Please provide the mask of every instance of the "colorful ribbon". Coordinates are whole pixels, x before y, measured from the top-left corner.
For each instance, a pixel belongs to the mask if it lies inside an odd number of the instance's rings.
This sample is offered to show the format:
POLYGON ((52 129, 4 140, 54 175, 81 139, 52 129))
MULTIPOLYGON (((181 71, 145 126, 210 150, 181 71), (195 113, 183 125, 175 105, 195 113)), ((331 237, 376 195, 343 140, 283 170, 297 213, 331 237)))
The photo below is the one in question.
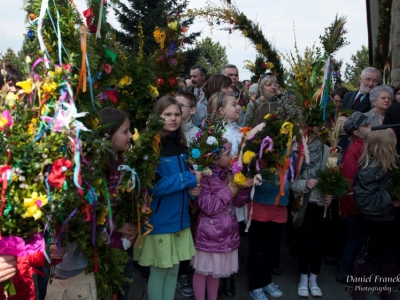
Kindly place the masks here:
POLYGON ((259 174, 257 174, 253 179, 253 186, 250 195, 251 202, 250 205, 250 209, 249 218, 246 224, 246 227, 245 232, 248 232, 251 222, 253 211, 253 201, 255 192, 255 188, 256 186, 260 186, 262 183, 262 176, 259 174))
POLYGON ((260 148, 259 155, 259 159, 257 159, 256 164, 256 170, 259 171, 260 171, 259 162, 261 159, 265 148, 268 144, 268 149, 267 149, 269 152, 272 151, 273 145, 273 140, 268 136, 262 140, 262 142, 260 148))
POLYGON ((284 123, 281 128, 280 133, 283 134, 288 134, 288 141, 286 145, 286 156, 289 156, 292 143, 293 128, 293 124, 290 122, 284 122, 284 123))
POLYGON ((140 179, 136 171, 130 167, 126 165, 119 165, 118 167, 118 171, 123 172, 118 182, 117 186, 119 186, 124 176, 127 172, 130 172, 130 177, 127 183, 126 187, 128 192, 131 192, 136 186, 136 181, 138 185, 138 189, 139 193, 141 189, 140 183, 140 179))

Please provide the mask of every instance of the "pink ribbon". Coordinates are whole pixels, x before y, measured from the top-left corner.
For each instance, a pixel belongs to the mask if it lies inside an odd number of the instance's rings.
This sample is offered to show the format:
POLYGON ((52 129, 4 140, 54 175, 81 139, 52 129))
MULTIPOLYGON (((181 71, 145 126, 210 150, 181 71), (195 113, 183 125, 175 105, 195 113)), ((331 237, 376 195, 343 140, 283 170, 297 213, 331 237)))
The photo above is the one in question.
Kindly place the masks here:
POLYGON ((259 158, 256 162, 256 170, 259 171, 260 171, 259 162, 261 159, 265 148, 268 144, 268 151, 271 151, 273 147, 273 140, 268 136, 262 140, 262 142, 260 148, 259 154, 259 158))

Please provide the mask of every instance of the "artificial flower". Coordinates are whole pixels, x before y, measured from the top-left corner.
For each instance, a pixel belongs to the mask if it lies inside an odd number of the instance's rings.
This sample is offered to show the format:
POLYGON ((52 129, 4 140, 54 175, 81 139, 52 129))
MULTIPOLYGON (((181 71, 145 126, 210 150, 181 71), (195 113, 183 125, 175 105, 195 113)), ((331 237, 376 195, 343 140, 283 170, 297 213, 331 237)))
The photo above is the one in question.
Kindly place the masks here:
POLYGON ((104 64, 103 65, 103 70, 104 70, 106 74, 110 74, 111 73, 111 69, 112 69, 110 65, 111 64, 106 63, 104 64))
POLYGON ((130 85, 132 82, 132 78, 128 76, 123 76, 125 77, 122 77, 119 83, 122 86, 126 85, 130 85))
POLYGON ((217 143, 217 139, 213 136, 208 136, 206 143, 209 145, 216 145, 217 143))
POLYGON ((31 198, 25 198, 24 201, 24 205, 26 208, 26 212, 20 216, 23 218, 33 217, 36 220, 41 218, 42 217, 42 213, 40 209, 40 208, 48 203, 47 195, 39 194, 36 192, 31 193, 31 198))
POLYGON ((199 139, 202 135, 202 131, 200 131, 195 134, 195 139, 199 139))
POLYGON ((171 30, 177 31, 178 21, 174 21, 169 23, 168 24, 168 28, 173 29, 171 30))
POLYGON ((201 153, 201 151, 199 149, 195 148, 193 150, 192 148, 191 154, 192 158, 196 159, 200 157, 201 153))
POLYGON ((61 158, 63 159, 58 159, 54 161, 51 167, 51 171, 49 175, 48 176, 47 180, 50 185, 57 188, 61 188, 66 178, 65 172, 70 169, 72 168, 72 163, 69 159, 61 158))
POLYGON ((35 87, 34 83, 33 85, 33 80, 34 79, 30 78, 24 81, 20 81, 15 84, 17 86, 18 86, 24 90, 25 94, 30 94, 35 87))
POLYGON ((157 87, 153 86, 154 85, 149 85, 150 93, 152 97, 158 97, 159 95, 159 93, 157 87))
POLYGON ((238 185, 240 186, 244 186, 246 182, 247 178, 240 172, 235 174, 234 175, 233 182, 238 185))
POLYGON ((134 129, 134 133, 132 137, 133 141, 136 142, 139 138, 140 136, 138 131, 135 127, 134 129))
POLYGON ((237 159, 232 165, 232 172, 235 174, 241 172, 243 169, 243 167, 239 165, 237 159))
POLYGON ((9 110, 5 110, 1 113, 0 118, 0 130, 5 130, 7 126, 8 128, 11 127, 12 123, 12 119, 9 110))
POLYGON ((117 92, 115 90, 111 89, 107 89, 106 93, 111 102, 115 105, 116 105, 117 101, 117 92))
POLYGON ((243 159, 244 164, 249 164, 254 156, 256 155, 256 153, 252 151, 248 150, 243 154, 242 160, 243 159))
POLYGON ((25 58, 25 62, 28 64, 30 64, 32 61, 29 55, 28 54, 25 58))

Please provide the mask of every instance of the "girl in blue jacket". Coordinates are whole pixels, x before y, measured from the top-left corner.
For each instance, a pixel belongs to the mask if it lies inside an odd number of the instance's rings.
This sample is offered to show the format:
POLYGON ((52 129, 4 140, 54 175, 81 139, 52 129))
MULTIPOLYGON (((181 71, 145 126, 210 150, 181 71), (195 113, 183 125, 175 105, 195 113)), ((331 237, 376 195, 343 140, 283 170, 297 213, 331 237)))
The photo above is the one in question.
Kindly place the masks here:
POLYGON ((150 205, 152 212, 149 222, 154 227, 151 233, 142 239, 143 246, 140 250, 136 242, 134 253, 134 260, 138 260, 139 264, 143 266, 150 266, 150 274, 147 289, 149 300, 173 300, 174 298, 180 261, 189 260, 196 254, 190 229, 189 204, 189 197, 198 195, 200 190, 198 186, 200 179, 200 173, 195 174, 189 170, 186 142, 181 125, 181 105, 173 97, 165 96, 158 100, 153 108, 153 112, 161 115, 165 120, 164 126, 160 133, 161 139, 161 149, 159 163, 157 168, 154 189, 148 192, 154 198, 150 205))

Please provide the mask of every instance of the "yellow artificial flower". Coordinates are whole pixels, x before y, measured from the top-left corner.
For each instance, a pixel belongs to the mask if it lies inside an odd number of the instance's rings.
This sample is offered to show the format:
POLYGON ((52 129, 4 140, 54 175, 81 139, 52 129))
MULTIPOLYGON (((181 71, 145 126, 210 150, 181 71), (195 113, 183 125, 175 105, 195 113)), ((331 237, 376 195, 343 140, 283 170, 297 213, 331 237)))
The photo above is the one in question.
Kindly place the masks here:
POLYGON ((174 21, 169 23, 168 24, 168 28, 173 29, 171 30, 177 31, 178 21, 174 21))
POLYGON ((132 137, 133 141, 136 142, 139 138, 140 136, 138 131, 135 127, 134 129, 134 133, 132 137))
POLYGON ((42 217, 42 213, 40 209, 40 208, 48 203, 48 200, 46 195, 39 194, 36 192, 31 193, 31 198, 25 198, 24 201, 24 205, 26 208, 26 212, 22 215, 22 219, 23 218, 33 217, 36 220, 41 218, 42 217))
POLYGON ((242 160, 243 159, 244 164, 249 164, 254 156, 256 155, 256 153, 252 151, 248 150, 243 154, 242 160))
POLYGON ((45 84, 44 82, 42 89, 43 87, 43 92, 46 93, 50 94, 50 93, 54 92, 57 88, 58 87, 57 83, 53 82, 46 82, 45 84))
POLYGON ((264 120, 267 120, 271 115, 272 114, 267 114, 266 116, 265 114, 264 120))
POLYGON ((123 76, 125 77, 122 77, 119 83, 122 86, 126 85, 130 85, 132 82, 132 78, 128 76, 123 76))
POLYGON ((240 172, 235 174, 234 175, 233 182, 238 185, 240 186, 244 186, 246 182, 247 178, 240 172))
POLYGON ((257 50, 261 50, 262 49, 262 45, 260 44, 255 44, 257 50))
POLYGON ((150 92, 151 96, 154 97, 158 97, 159 95, 158 89, 154 86, 150 85, 149 84, 150 92))
POLYGON ((27 79, 29 80, 17 82, 16 85, 17 86, 21 87, 25 93, 26 94, 30 94, 32 90, 36 86, 33 83, 33 79, 31 78, 27 79))

